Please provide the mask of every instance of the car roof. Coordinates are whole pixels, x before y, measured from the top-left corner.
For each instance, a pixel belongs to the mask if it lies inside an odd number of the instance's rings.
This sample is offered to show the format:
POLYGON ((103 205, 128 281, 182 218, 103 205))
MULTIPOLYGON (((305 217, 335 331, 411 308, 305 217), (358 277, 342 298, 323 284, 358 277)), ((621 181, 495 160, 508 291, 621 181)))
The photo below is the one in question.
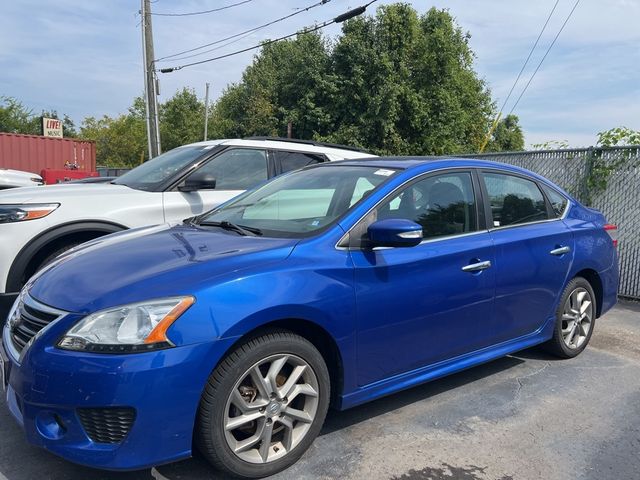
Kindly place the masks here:
POLYGON ((472 158, 423 156, 389 156, 385 157, 373 157, 361 159, 354 159, 344 160, 321 164, 313 167, 320 168, 325 168, 343 165, 366 166, 403 170, 410 170, 415 169, 420 172, 450 168, 458 168, 462 167, 475 168, 485 168, 498 169, 531 177, 553 186, 559 188, 548 179, 529 170, 513 165, 505 163, 472 158))
POLYGON ((520 167, 504 163, 486 160, 471 158, 447 157, 443 157, 395 156, 389 156, 385 157, 373 157, 361 159, 352 159, 335 162, 331 162, 331 164, 322 164, 322 166, 336 166, 343 165, 366 166, 404 170, 421 167, 428 167, 420 170, 431 170, 447 168, 458 168, 462 167, 477 168, 495 168, 509 170, 539 177, 539 175, 520 167))
POLYGON ((295 151, 307 153, 321 153, 333 157, 332 160, 338 158, 356 159, 363 158, 368 158, 374 156, 373 154, 356 150, 350 147, 346 147, 342 148, 338 145, 329 145, 320 143, 303 141, 297 141, 293 139, 285 139, 279 140, 268 137, 257 137, 259 138, 237 139, 218 139, 190 144, 193 146, 216 146, 218 145, 252 147, 275 149, 280 150, 295 151))

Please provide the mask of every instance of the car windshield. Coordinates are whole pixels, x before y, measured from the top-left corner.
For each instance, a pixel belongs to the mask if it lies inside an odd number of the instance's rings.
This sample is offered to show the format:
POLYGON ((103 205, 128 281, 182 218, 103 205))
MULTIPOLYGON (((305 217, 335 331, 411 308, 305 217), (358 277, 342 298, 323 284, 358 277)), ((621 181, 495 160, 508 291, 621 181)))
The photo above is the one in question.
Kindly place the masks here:
POLYGON ((148 161, 135 168, 116 179, 111 183, 127 186, 138 190, 153 191, 162 185, 178 172, 197 159, 213 149, 216 145, 201 145, 199 146, 187 146, 175 148, 148 161))
POLYGON ((204 226, 228 227, 231 225, 251 230, 265 236, 278 237, 304 237, 324 228, 331 224, 383 182, 395 174, 396 170, 365 166, 335 166, 313 167, 281 176, 255 189, 245 193, 200 218, 197 223, 204 226))

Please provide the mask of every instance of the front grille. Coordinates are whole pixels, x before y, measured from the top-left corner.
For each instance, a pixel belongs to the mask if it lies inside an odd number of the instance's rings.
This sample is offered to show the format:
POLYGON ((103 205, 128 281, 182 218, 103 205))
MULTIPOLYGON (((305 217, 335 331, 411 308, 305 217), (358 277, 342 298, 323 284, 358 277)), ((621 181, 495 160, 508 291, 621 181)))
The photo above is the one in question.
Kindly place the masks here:
POLYGON ((129 432, 135 419, 135 409, 128 407, 109 407, 107 408, 78 408, 77 412, 84 429, 88 436, 93 442, 98 443, 116 444, 122 442, 129 432))
POLYGON ((17 310, 10 320, 10 334, 13 345, 17 352, 20 353, 31 339, 39 332, 53 321, 60 317, 62 313, 44 305, 40 304, 26 295, 19 303, 17 310))

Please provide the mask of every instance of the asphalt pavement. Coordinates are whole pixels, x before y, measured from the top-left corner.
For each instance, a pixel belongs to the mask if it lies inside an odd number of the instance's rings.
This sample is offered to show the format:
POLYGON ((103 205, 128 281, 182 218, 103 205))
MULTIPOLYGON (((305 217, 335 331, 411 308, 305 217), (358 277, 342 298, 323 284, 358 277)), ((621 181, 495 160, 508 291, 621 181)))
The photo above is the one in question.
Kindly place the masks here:
MULTIPOLYGON (((558 360, 535 348, 344 412, 330 412, 321 435, 298 463, 273 479, 460 480, 640 480, 640 305, 620 304, 598 321, 590 346, 575 360, 558 360)), ((23 434, 8 412, 5 403, 0 401, 0 480, 138 480, 210 480, 224 478, 213 470, 199 457, 145 471, 122 473, 104 472, 74 465, 26 443, 23 434)))

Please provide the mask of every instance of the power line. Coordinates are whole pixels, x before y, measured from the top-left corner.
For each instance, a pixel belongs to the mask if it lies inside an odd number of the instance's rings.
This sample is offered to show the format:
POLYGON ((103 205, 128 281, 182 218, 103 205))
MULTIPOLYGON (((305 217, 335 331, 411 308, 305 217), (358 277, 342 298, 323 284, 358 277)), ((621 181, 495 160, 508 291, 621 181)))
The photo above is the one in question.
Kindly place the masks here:
POLYGON ((190 16, 206 14, 221 11, 251 2, 252 0, 244 0, 228 5, 209 10, 193 12, 183 13, 152 13, 152 15, 158 16, 177 17, 190 16))
POLYGON ((540 39, 546 28, 560 0, 556 0, 556 1, 544 24, 527 57, 523 64, 521 69, 519 73, 501 107, 499 111, 498 116, 500 116, 513 92, 533 53, 538 44, 540 39))
MULTIPOLYGON (((162 61, 199 50, 236 38, 239 40, 247 36, 252 33, 267 27, 285 20, 316 7, 327 3, 332 0, 321 0, 321 1, 300 9, 288 15, 279 18, 261 25, 215 41, 180 52, 162 57, 156 60, 156 62, 162 61)), ((208 53, 217 49, 215 48, 186 57, 179 58, 175 60, 190 58, 202 54, 208 53)), ((235 42, 230 42, 222 46, 228 45, 235 42)))
POLYGON ((252 50, 266 46, 279 41, 293 37, 301 33, 310 33, 321 29, 335 23, 340 23, 359 15, 365 12, 367 7, 376 2, 378 0, 372 0, 366 4, 339 15, 332 19, 316 25, 313 27, 274 39, 263 42, 259 44, 223 55, 182 65, 174 67, 160 69, 160 73, 169 73, 180 69, 205 63, 229 57, 252 50))
POLYGON ((534 78, 559 36, 565 27, 569 20, 573 14, 580 1, 581 0, 577 0, 561 27, 551 43, 531 76, 509 113, 510 114, 513 112, 534 78))

